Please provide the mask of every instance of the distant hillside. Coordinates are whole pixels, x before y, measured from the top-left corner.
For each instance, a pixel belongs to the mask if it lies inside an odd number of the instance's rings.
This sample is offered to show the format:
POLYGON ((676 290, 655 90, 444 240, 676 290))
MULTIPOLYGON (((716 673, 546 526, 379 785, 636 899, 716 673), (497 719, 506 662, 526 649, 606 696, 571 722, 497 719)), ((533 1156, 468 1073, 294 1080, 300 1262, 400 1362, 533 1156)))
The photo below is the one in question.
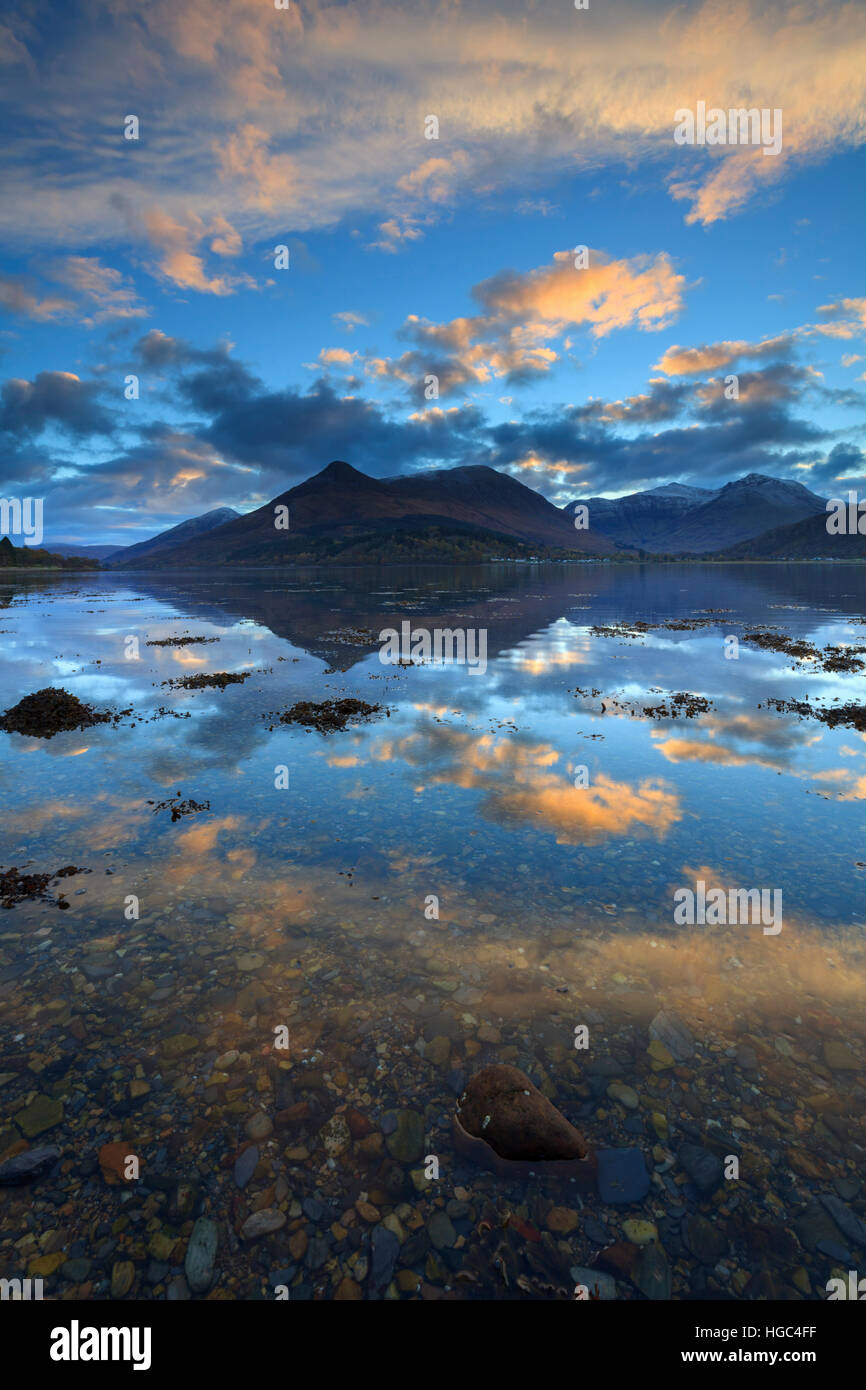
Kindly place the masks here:
POLYGON ((815 559, 838 560, 866 559, 866 534, 830 534, 827 530, 827 513, 823 512, 791 525, 778 527, 723 552, 723 558, 738 559, 815 559))
POLYGON ((99 563, 96 559, 73 556, 66 556, 43 549, 27 546, 15 547, 7 535, 0 539, 0 568, 49 568, 79 571, 99 570, 99 563))
POLYGON ((53 541, 48 543, 52 554, 90 559, 101 561, 110 555, 119 554, 127 547, 119 548, 115 545, 79 545, 70 543, 53 541))
MULTIPOLYGON (((670 484, 618 499, 586 499, 591 527, 619 542, 660 555, 685 555, 716 554, 779 527, 791 525, 824 512, 825 501, 799 483, 753 473, 713 491, 670 484)), ((566 508, 572 514, 580 498, 566 508)))
POLYGON ((112 568, 146 567, 155 557, 164 556, 204 535, 208 534, 239 517, 239 513, 228 506, 212 510, 198 517, 185 521, 146 541, 112 551, 104 559, 105 566, 112 568))
POLYGON ((407 558, 465 559, 492 554, 536 554, 544 550, 580 555, 613 555, 621 552, 606 536, 576 529, 565 513, 516 479, 485 466, 463 467, 374 480, 344 462, 333 462, 320 472, 251 513, 226 523, 214 534, 200 536, 161 553, 133 556, 131 547, 120 564, 146 568, 229 565, 244 566, 276 565, 311 559, 360 559, 378 563, 407 558), (275 526, 278 508, 288 508, 289 529, 275 526))
POLYGON ((669 538, 687 515, 701 505, 714 499, 718 495, 715 491, 678 484, 666 484, 646 491, 633 493, 617 499, 594 497, 572 501, 565 509, 572 517, 578 505, 587 505, 591 530, 599 532, 620 545, 645 550, 668 549, 669 538))

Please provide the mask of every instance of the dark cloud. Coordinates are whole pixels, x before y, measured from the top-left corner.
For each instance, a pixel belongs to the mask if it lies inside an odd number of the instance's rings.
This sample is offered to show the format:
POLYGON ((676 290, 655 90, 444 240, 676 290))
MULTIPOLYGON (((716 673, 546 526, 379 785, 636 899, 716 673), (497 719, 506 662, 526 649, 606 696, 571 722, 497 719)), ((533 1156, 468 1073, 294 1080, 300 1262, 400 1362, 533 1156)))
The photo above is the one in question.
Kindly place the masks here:
POLYGON ((49 425, 54 425, 75 435, 111 434, 115 425, 99 399, 104 389, 101 383, 81 381, 76 375, 64 372, 42 372, 32 381, 15 378, 7 380, 0 391, 0 432, 15 437, 38 435, 49 425))

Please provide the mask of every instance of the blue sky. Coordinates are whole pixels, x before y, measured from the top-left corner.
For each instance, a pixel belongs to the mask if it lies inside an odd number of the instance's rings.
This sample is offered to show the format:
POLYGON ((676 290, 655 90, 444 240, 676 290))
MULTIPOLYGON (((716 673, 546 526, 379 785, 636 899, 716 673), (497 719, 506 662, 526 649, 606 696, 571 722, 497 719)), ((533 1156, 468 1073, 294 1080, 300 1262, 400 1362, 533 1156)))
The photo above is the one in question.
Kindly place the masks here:
POLYGON ((575 496, 614 495, 676 479, 714 488, 751 470, 797 479, 826 496, 863 485, 866 301, 863 252, 866 13, 859 4, 607 4, 582 11, 546 4, 291 4, 283 11, 261 0, 136 4, 123 0, 57 7, 25 3, 0 16, 0 459, 2 496, 43 496, 48 540, 131 542, 220 504, 246 509, 272 498, 339 456, 375 475, 476 462, 504 469, 560 504, 575 496), (783 148, 677 146, 674 113, 698 103, 782 111, 783 148), (289 269, 274 268, 275 247, 289 247, 289 269), (138 140, 123 138, 128 114, 139 118, 138 140), (123 396, 129 375, 138 377, 139 400, 123 396), (429 375, 438 377, 439 398, 424 396, 429 375), (729 374, 737 374, 736 400, 723 391, 729 374), (588 247, 587 265, 574 266, 575 247, 588 247))

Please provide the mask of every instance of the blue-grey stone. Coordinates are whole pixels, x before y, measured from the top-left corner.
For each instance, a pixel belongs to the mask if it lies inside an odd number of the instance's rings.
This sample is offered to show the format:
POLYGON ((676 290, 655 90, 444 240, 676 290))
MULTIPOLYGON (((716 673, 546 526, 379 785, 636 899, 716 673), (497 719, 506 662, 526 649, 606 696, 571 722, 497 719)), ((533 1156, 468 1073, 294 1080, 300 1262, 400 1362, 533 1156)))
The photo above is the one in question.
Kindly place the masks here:
POLYGON ((241 1153, 235 1162, 234 1169, 234 1179, 238 1188, 244 1189, 251 1179, 259 1160, 259 1151, 257 1146, 252 1145, 241 1153))
POLYGON ((371 1270, 372 1285, 376 1288, 384 1287, 390 1282, 400 1247, 399 1241, 396 1235, 383 1225, 377 1225, 373 1231, 371 1242, 372 1259, 371 1270))
POLYGON ((636 1148, 598 1150, 598 1188, 601 1201, 610 1204, 624 1204, 641 1201, 649 1192, 650 1178, 642 1152, 636 1148))
POLYGON ((195 1222, 188 1245, 185 1260, 186 1281, 193 1292, 206 1292, 210 1287, 213 1279, 214 1267, 218 1245, 218 1228, 216 1222, 206 1217, 199 1217, 195 1222))

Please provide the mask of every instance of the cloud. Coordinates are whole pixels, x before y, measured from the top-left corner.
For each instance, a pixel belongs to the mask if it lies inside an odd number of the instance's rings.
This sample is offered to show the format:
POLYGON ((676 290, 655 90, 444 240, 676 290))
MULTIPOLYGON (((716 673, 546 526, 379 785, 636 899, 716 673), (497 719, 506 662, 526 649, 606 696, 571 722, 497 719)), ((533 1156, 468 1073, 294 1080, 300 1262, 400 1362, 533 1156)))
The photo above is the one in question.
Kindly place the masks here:
POLYGON ((13 378, 6 381, 0 391, 0 432, 17 437, 38 435, 50 424, 77 436, 112 433, 114 427, 113 421, 98 399, 103 389, 99 382, 83 382, 72 372, 40 372, 33 381, 13 378))
POLYGON ((422 239, 423 233, 417 225, 417 219, 410 216, 406 215, 392 217, 381 223, 378 228, 380 235, 379 239, 370 244, 370 249, 377 249, 394 254, 404 247, 406 243, 422 239))
POLYGON ((1 153, 5 191, 0 227, 25 243, 39 227, 45 242, 88 244, 125 233, 111 200, 128 192, 130 162, 144 206, 159 206, 177 223, 190 211, 206 225, 219 213, 245 235, 271 235, 275 223, 305 229, 331 226, 359 209, 396 224, 400 236, 382 235, 383 246, 406 240, 401 213, 438 213, 463 196, 482 201, 526 184, 568 164, 576 170, 613 169, 625 157, 639 162, 689 204, 688 220, 708 223, 735 212, 792 169, 862 144, 866 116, 866 14, 859 3, 822 0, 806 8, 792 0, 766 7, 757 0, 689 0, 665 11, 631 0, 588 17, 567 6, 481 0, 435 5, 364 0, 350 6, 316 0, 281 11, 261 0, 152 0, 146 7, 113 0, 110 25, 98 5, 65 11, 62 64, 57 61, 57 35, 17 14, 6 17, 0 37, 5 103, 23 137, 18 151, 1 153), (723 108, 753 105, 784 110, 784 149, 777 159, 741 147, 707 150, 673 144, 674 112, 700 98, 723 108), (131 71, 146 108, 141 143, 118 154, 118 112, 127 104, 131 71), (86 143, 46 140, 75 110, 83 90, 95 115, 86 143), (440 118, 439 143, 423 138, 428 113, 440 118))
POLYGON ((61 259, 49 272, 52 279, 71 288, 93 307, 84 322, 88 325, 108 320, 147 317, 150 311, 139 302, 137 290, 119 270, 102 264, 98 257, 73 255, 61 259))
POLYGON ((338 324, 344 328, 346 332, 352 332, 357 327, 369 325, 369 320, 364 316, 358 313, 351 311, 340 311, 332 314, 332 319, 338 324))
POLYGON ((214 235, 211 250, 223 256, 237 254, 236 234, 223 217, 217 217, 208 229, 195 214, 189 214, 185 224, 177 221, 161 208, 151 207, 142 212, 141 220, 151 244, 160 254, 158 270, 164 278, 179 288, 222 296, 233 294, 239 286, 255 287, 255 282, 247 274, 208 276, 203 258, 196 249, 206 237, 214 235))
POLYGON ((745 340, 723 341, 691 348, 675 345, 667 349, 654 368, 670 376, 677 376, 709 371, 732 365, 742 358, 758 358, 788 356, 795 345, 795 334, 783 334, 752 344, 745 340))
POLYGON ((412 313, 398 335, 415 343, 416 347, 398 358, 368 358, 369 375, 407 383, 414 399, 423 396, 426 375, 437 375, 441 394, 469 384, 481 385, 502 377, 512 384, 527 383, 546 373, 559 361, 560 353, 550 345, 571 330, 582 328, 598 339, 624 327, 653 332, 664 327, 682 310, 685 279, 675 271, 666 253, 615 260, 591 251, 587 267, 577 269, 573 251, 556 252, 550 265, 527 272, 505 271, 476 285, 471 292, 483 312, 437 324, 412 313))
POLYGON ((21 277, 0 275, 0 304, 11 312, 38 322, 49 322, 69 317, 74 313, 75 303, 70 299, 52 293, 43 297, 21 277))

